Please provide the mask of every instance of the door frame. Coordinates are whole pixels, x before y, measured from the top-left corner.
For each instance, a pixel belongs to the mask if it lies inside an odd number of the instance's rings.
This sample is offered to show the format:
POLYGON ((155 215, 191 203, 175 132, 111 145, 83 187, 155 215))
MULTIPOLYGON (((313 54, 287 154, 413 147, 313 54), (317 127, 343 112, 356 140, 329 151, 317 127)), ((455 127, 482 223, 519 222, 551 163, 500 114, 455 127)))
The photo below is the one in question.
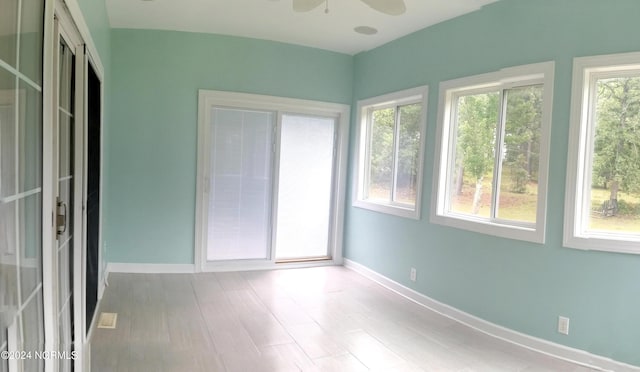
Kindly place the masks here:
POLYGON ((342 252, 343 228, 347 173, 350 106, 343 104, 253 94, 207 90, 199 90, 198 109, 197 179, 196 186, 196 204, 194 258, 195 272, 210 271, 228 271, 302 267, 333 265, 342 265, 342 252), (276 116, 273 173, 274 180, 271 197, 271 231, 275 232, 277 197, 277 184, 280 141, 279 135, 282 114, 296 114, 320 117, 335 118, 336 122, 334 149, 334 172, 332 182, 333 189, 328 252, 332 258, 327 260, 317 261, 288 262, 276 263, 274 248, 274 233, 270 241, 272 248, 266 260, 241 260, 207 261, 207 229, 209 196, 210 168, 209 160, 211 111, 213 107, 233 108, 274 112, 276 116))
MULTIPOLYGON (((101 92, 100 120, 103 124, 104 112, 104 69, 77 0, 45 1, 43 56, 43 128, 42 132, 43 144, 42 152, 43 162, 43 197, 42 241, 44 326, 45 332, 45 350, 59 350, 58 293, 58 267, 57 242, 54 224, 55 220, 57 185, 57 168, 58 82, 58 64, 57 57, 61 34, 69 45, 73 44, 76 50, 75 58, 76 66, 75 78, 76 84, 74 115, 75 119, 74 148, 74 225, 73 274, 74 311, 71 315, 74 320, 74 330, 75 371, 90 371, 90 339, 97 317, 95 315, 89 332, 85 332, 86 326, 85 308, 86 304, 86 215, 85 211, 86 199, 87 118, 85 111, 87 100, 87 67, 90 62, 99 79, 101 92)), ((99 267, 98 304, 106 283, 106 273, 101 249, 99 249, 99 267)), ((100 210, 102 211, 103 173, 103 144, 104 125, 101 125, 100 133, 101 151, 100 184, 100 210)), ((48 358, 45 362, 45 371, 54 372, 58 370, 58 360, 48 358)), ((101 211, 99 228, 102 232, 102 212, 101 211)), ((102 249, 102 235, 99 239, 102 249)))

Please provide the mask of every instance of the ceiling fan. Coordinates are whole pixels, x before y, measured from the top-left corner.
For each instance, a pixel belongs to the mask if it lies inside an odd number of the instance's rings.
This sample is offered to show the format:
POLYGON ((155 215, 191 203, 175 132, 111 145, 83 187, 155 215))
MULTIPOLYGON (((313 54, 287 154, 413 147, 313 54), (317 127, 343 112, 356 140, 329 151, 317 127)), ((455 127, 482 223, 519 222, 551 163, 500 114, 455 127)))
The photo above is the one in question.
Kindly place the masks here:
MULTIPOLYGON (((405 0, 359 0, 361 1, 373 9, 389 15, 400 15, 406 12, 405 0)), ((329 0, 293 0, 293 9, 297 12, 307 12, 312 10, 329 0)))

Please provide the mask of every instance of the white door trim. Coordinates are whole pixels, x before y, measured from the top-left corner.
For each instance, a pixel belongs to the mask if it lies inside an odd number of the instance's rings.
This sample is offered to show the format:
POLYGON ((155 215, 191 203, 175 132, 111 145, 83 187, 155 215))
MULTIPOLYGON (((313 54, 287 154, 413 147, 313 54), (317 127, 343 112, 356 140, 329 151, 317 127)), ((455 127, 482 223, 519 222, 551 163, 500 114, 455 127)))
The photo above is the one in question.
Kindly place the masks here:
MULTIPOLYGON (((289 267, 301 267, 342 264, 342 240, 346 186, 350 109, 349 105, 316 101, 252 94, 205 90, 200 90, 198 104, 198 133, 196 201, 196 215, 194 261, 196 271, 219 271, 269 269, 289 267), (269 111, 274 112, 280 117, 281 113, 287 113, 336 118, 335 162, 333 187, 332 216, 330 223, 330 250, 331 260, 299 263, 276 263, 273 248, 269 258, 265 260, 248 260, 208 262, 206 253, 208 209, 209 168, 209 128, 212 107, 223 107, 269 111)), ((278 160, 279 138, 276 138, 274 166, 274 178, 277 174, 278 160)), ((275 203, 276 197, 274 196, 271 203, 275 203)), ((277 188, 273 187, 273 192, 277 193, 277 188)), ((278 119, 277 128, 280 124, 278 119)))
MULTIPOLYGON (((45 1, 44 21, 43 62, 43 94, 42 98, 43 120, 42 144, 43 148, 42 165, 43 170, 42 181, 42 251, 44 328, 45 340, 45 350, 54 350, 57 342, 57 308, 56 304, 57 294, 56 284, 57 278, 54 266, 54 249, 55 237, 51 228, 53 224, 53 203, 55 199, 53 195, 53 188, 54 180, 51 156, 44 156, 48 154, 53 154, 53 125, 57 111, 54 84, 57 75, 56 60, 57 48, 52 47, 57 44, 58 35, 56 22, 54 20, 54 14, 55 10, 52 2, 45 1)), ((57 368, 56 360, 45 360, 45 371, 54 372, 57 368)))

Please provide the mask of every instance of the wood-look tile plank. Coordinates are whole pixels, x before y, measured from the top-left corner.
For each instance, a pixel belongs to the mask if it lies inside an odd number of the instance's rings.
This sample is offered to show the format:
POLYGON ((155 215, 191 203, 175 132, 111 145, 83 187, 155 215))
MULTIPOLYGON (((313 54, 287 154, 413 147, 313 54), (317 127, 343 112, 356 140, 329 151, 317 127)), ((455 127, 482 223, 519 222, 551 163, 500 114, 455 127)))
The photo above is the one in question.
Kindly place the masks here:
POLYGON ((165 305, 169 307, 176 305, 180 306, 187 305, 192 306, 196 304, 197 302, 196 294, 192 285, 191 280, 192 274, 172 274, 170 275, 166 275, 161 277, 165 305))
POLYGON ((392 370, 407 362, 403 358, 399 356, 365 331, 360 330, 354 332, 346 333, 341 341, 351 353, 363 364, 370 369, 379 368, 392 370))
POLYGON ((209 304, 201 307, 203 309, 204 325, 206 327, 216 349, 219 354, 237 353, 258 354, 258 349, 251 337, 240 320, 237 313, 231 311, 217 312, 214 305, 209 304))
POLYGON ((386 344, 387 347, 405 360, 428 371, 462 371, 466 370, 473 371, 471 364, 468 363, 462 355, 458 355, 455 349, 448 348, 427 338, 419 338, 401 342, 395 342, 386 344))
POLYGON ((315 369, 315 365, 305 352, 301 349, 299 345, 295 343, 288 343, 284 344, 272 345, 260 348, 260 351, 262 355, 272 358, 277 358, 288 361, 301 371, 307 371, 315 369))
POLYGON ((170 343, 170 337, 166 309, 161 303, 151 304, 148 303, 132 309, 131 314, 129 337, 132 342, 147 342, 150 340, 157 342, 170 343))
POLYGON ((244 279, 241 272, 221 272, 214 274, 221 287, 225 290, 239 290, 250 289, 251 287, 248 281, 244 279))
POLYGON ((174 307, 168 311, 167 316, 169 335, 172 350, 180 351, 187 350, 202 350, 211 353, 217 353, 214 344, 207 327, 203 327, 205 321, 199 309, 191 306, 185 306, 183 307, 174 307))
POLYGON ((119 363, 119 371, 134 372, 164 372, 164 362, 163 358, 167 350, 165 345, 153 341, 149 341, 145 343, 137 342, 129 344, 128 351, 124 354, 126 363, 119 363))
POLYGON ((301 370, 295 363, 294 361, 279 354, 272 353, 268 354, 262 353, 255 354, 233 353, 228 353, 221 356, 225 367, 228 372, 246 372, 250 371, 255 372, 273 372, 277 371, 288 372, 296 372, 301 370))
POLYGON ((226 298, 224 294, 224 290, 220 284, 215 274, 211 273, 200 273, 191 277, 191 284, 197 299, 198 303, 216 303, 222 300, 226 301, 226 298))
POLYGON ((343 354, 314 359, 314 363, 317 368, 313 371, 332 372, 362 372, 370 370, 354 356, 348 353, 347 354, 343 354))
POLYGON ((365 327, 367 320, 366 316, 356 313, 349 314, 338 312, 333 309, 329 309, 321 307, 311 309, 307 310, 307 314, 329 334, 338 334, 360 330, 365 327))
POLYGON ((163 356, 163 372, 225 372, 226 370, 221 359, 214 351, 206 352, 194 350, 184 350, 168 349, 163 356))
POLYGON ((94 337, 91 347, 91 359, 92 371, 111 372, 118 372, 118 365, 123 363, 122 358, 123 354, 128 353, 128 345, 121 342, 100 342, 98 337, 94 337))
POLYGON ((293 338, 289 334, 271 313, 254 313, 252 314, 240 314, 240 320, 246 330, 256 346, 260 347, 272 345, 284 344, 294 342, 293 338))
POLYGON ((322 267, 306 269, 224 273, 175 274, 112 274, 99 310, 118 313, 117 329, 95 329, 92 341, 92 370, 100 372, 144 372, 309 371, 496 371, 585 371, 589 369, 513 345, 478 332, 405 299, 358 274, 340 267, 322 267))
POLYGON ((268 313, 269 311, 265 304, 260 299, 251 289, 242 289, 238 290, 228 290, 224 292, 228 301, 237 313, 242 314, 247 314, 268 313))
POLYGON ((315 359, 345 354, 348 353, 347 349, 332 337, 323 333, 322 335, 312 336, 302 338, 296 342, 309 358, 315 359))
POLYGON ((291 299, 287 298, 281 298, 277 299, 273 299, 266 304, 273 315, 277 318, 279 322, 285 325, 290 325, 314 323, 314 320, 307 314, 305 310, 291 299))

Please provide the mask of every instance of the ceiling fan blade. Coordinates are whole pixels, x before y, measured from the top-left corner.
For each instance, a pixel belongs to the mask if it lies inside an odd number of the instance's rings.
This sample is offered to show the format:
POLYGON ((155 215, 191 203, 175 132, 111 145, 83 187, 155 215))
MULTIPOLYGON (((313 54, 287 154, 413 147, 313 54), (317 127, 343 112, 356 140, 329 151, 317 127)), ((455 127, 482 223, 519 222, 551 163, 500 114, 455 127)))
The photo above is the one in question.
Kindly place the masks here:
POLYGON ((406 12, 406 8, 404 0, 360 0, 370 7, 380 12, 390 15, 400 15, 406 12))
POLYGON ((293 0, 293 10, 297 12, 305 12, 310 11, 317 7, 321 4, 325 2, 325 0, 293 0))

